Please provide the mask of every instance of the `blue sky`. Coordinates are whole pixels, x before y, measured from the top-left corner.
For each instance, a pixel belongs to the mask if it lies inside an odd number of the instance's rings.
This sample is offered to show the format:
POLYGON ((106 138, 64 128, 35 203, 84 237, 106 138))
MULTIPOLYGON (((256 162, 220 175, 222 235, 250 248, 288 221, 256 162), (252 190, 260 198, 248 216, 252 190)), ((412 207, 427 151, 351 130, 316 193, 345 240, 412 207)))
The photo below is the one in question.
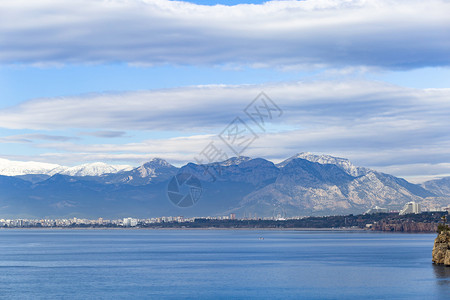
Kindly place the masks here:
POLYGON ((0 52, 0 157, 13 160, 50 162, 67 165, 98 161, 135 165, 159 156, 177 165, 193 160, 211 141, 221 142, 216 137, 237 115, 253 126, 243 110, 262 90, 285 112, 282 117, 270 121, 264 132, 252 127, 258 138, 242 155, 265 157, 277 161, 299 152, 307 151, 347 157, 359 165, 370 167, 416 181, 450 174, 449 129, 450 97, 450 45, 448 41, 450 4, 445 0, 419 1, 198 1, 180 2, 160 0, 148 1, 129 0, 121 1, 18 1, 0 4, 0 52))

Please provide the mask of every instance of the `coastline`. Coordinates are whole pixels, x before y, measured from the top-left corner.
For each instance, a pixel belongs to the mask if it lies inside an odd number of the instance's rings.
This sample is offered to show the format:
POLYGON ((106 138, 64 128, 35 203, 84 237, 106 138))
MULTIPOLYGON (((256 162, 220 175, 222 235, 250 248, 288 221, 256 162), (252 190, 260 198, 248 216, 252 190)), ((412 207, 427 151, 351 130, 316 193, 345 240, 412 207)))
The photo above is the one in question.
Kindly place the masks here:
POLYGON ((34 227, 29 227, 27 228, 24 227, 20 228, 0 228, 0 233, 4 230, 5 232, 14 230, 23 231, 74 231, 263 231, 272 232, 276 231, 281 232, 293 231, 304 232, 363 232, 377 234, 424 234, 434 235, 436 233, 430 232, 412 232, 390 231, 369 230, 361 228, 216 228, 212 227, 198 228, 156 228, 142 228, 138 227, 128 228, 124 228, 80 227, 66 228, 68 227, 44 227, 40 228, 34 227))
POLYGON ((70 228, 66 227, 40 227, 42 228, 34 227, 16 227, 12 228, 0 228, 0 232, 3 230, 31 230, 62 230, 60 231, 69 230, 134 230, 158 230, 156 231, 165 230, 173 231, 177 230, 196 231, 203 230, 214 231, 212 230, 225 231, 227 230, 232 231, 236 230, 241 231, 245 230, 250 231, 308 231, 315 232, 324 231, 347 232, 360 232, 364 231, 369 232, 384 232, 382 231, 376 231, 359 228, 225 228, 207 227, 203 228, 163 227, 155 227, 151 228, 139 227, 117 228, 95 227, 74 227, 70 228))
POLYGON ((253 230, 282 231, 371 231, 366 229, 358 228, 252 228, 223 228, 211 227, 197 228, 175 227, 125 227, 121 228, 117 227, 14 227, 10 228, 0 228, 0 230, 46 230, 67 230, 78 229, 85 230, 253 230))

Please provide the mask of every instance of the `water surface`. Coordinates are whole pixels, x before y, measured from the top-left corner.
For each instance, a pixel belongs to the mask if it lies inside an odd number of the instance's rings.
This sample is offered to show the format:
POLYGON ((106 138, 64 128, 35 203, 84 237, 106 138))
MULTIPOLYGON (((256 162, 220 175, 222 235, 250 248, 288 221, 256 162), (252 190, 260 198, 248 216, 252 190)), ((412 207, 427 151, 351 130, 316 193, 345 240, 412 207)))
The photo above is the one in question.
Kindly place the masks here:
POLYGON ((235 299, 239 298, 294 299, 448 299, 450 292, 450 268, 431 265, 431 252, 435 234, 399 234, 364 232, 224 230, 67 230, 10 229, 0 231, 0 297, 7 299, 111 299, 152 298, 158 299, 203 298, 235 299))

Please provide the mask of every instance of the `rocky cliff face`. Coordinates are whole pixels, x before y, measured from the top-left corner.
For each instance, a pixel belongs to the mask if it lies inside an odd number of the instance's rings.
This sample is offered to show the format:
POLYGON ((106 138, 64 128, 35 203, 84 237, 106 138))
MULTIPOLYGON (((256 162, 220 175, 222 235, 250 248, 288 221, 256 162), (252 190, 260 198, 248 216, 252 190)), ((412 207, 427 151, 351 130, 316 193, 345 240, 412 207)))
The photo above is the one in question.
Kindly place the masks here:
POLYGON ((433 263, 442 265, 450 266, 450 232, 446 231, 440 233, 435 240, 435 241, 432 253, 432 259, 433 263))
POLYGON ((378 231, 397 232, 436 232, 437 227, 436 223, 421 222, 417 222, 408 220, 405 221, 401 220, 385 220, 378 222, 372 226, 372 230, 378 231))

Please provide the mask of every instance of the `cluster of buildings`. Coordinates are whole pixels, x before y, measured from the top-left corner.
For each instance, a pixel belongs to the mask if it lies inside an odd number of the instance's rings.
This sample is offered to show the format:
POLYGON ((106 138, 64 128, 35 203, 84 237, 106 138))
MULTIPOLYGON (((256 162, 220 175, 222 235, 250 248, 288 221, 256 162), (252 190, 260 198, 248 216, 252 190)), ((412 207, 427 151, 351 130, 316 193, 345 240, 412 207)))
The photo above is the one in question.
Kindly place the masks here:
MULTIPOLYGON (((81 227, 85 226, 87 227, 91 226, 118 227, 134 227, 141 225, 170 222, 177 222, 181 223, 186 222, 193 222, 200 217, 186 218, 182 216, 170 217, 163 217, 143 219, 133 218, 129 217, 121 219, 109 220, 101 218, 95 219, 69 218, 71 219, 0 219, 0 227, 81 227)), ((231 214, 226 216, 206 217, 206 219, 219 220, 236 220, 236 214, 231 214)))
POLYGON ((75 217, 68 219, 0 219, 0 227, 60 227, 83 226, 91 226, 102 225, 100 226, 108 225, 117 226, 121 224, 121 220, 104 220, 103 218, 93 219, 95 220, 87 219, 80 219, 75 217))
MULTIPOLYGON (((387 213, 397 213, 400 215, 415 214, 419 214, 423 211, 420 204, 415 202, 407 202, 400 211, 393 211, 386 208, 383 208, 376 206, 366 211, 365 214, 387 213)), ((431 211, 440 211, 444 212, 445 211, 449 212, 450 211, 450 207, 442 207, 444 208, 439 208, 432 210, 428 210, 431 211)))
MULTIPOLYGON (((188 222, 193 222, 197 219, 218 220, 236 220, 236 215, 232 212, 230 215, 220 216, 196 217, 186 218, 182 216, 174 216, 151 218, 143 219, 128 217, 121 219, 110 220, 101 218, 95 219, 70 218, 68 219, 0 219, 0 227, 14 227, 18 228, 35 227, 131 227, 144 226, 152 224, 175 222, 181 223, 188 222)), ((364 214, 389 213, 397 213, 400 215, 415 214, 419 214, 423 211, 419 203, 413 202, 408 202, 399 212, 376 206, 366 211, 364 214)), ((281 214, 277 214, 272 217, 264 218, 259 218, 255 215, 245 216, 241 220, 274 220, 279 221, 301 219, 308 217, 293 217, 287 218, 281 214)), ((446 211, 450 212, 450 207, 440 208, 432 211, 446 211)))

